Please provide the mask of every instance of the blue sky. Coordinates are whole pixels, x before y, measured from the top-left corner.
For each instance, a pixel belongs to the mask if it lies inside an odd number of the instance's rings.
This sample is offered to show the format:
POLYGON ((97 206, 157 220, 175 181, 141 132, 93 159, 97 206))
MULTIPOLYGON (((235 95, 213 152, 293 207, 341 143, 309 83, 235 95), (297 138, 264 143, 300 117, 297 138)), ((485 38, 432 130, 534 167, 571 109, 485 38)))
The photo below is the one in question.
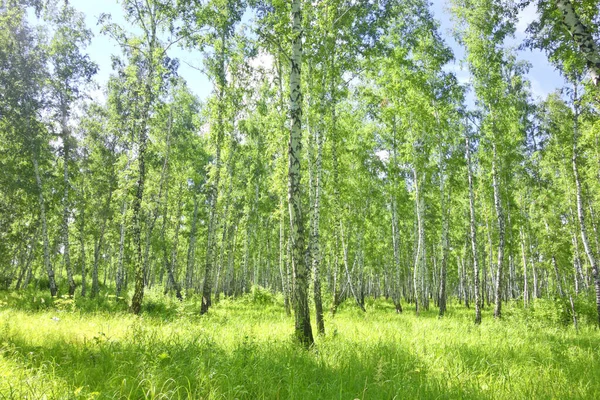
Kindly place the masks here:
MULTIPOLYGON (((92 60, 98 64, 99 70, 95 80, 104 88, 112 71, 111 62, 111 55, 120 53, 119 47, 113 39, 106 35, 100 33, 101 27, 97 24, 98 18, 103 12, 111 15, 112 21, 126 27, 131 26, 126 23, 123 10, 116 0, 69 0, 70 4, 76 9, 85 14, 87 27, 91 29, 94 35, 92 42, 87 50, 92 60)), ((198 52, 192 52, 173 46, 169 52, 169 57, 181 59, 179 73, 188 83, 191 90, 203 100, 212 92, 212 85, 205 74, 189 66, 188 64, 198 68, 202 67, 201 56, 198 52)), ((93 96, 99 100, 103 96, 99 91, 93 96)))
MULTIPOLYGON (((119 49, 115 42, 107 36, 100 33, 100 28, 97 24, 98 17, 103 13, 111 13, 113 21, 121 24, 125 22, 122 9, 116 0, 70 0, 71 5, 86 15, 86 24, 94 32, 94 37, 88 51, 91 57, 99 66, 99 70, 96 80, 103 88, 111 72, 111 54, 119 54, 119 49)), ((544 97, 549 93, 563 86, 564 80, 556 70, 549 64, 545 55, 538 51, 519 51, 519 58, 530 62, 532 67, 528 75, 534 97, 544 97)), ((203 100, 212 92, 212 85, 204 74, 188 65, 201 67, 201 55, 196 52, 191 52, 174 47, 170 53, 170 57, 176 57, 181 60, 179 73, 188 83, 191 90, 203 100)), ((452 24, 446 0, 432 0, 432 10, 435 17, 440 23, 442 34, 455 53, 456 63, 446 68, 455 72, 459 80, 465 83, 469 78, 468 72, 460 66, 460 60, 464 55, 464 51, 453 39, 450 33, 452 29, 452 24)), ((516 47, 525 39, 525 31, 527 24, 536 17, 534 7, 530 6, 520 13, 516 36, 508 45, 516 47)), ((94 97, 102 98, 101 92, 97 92, 94 97)))

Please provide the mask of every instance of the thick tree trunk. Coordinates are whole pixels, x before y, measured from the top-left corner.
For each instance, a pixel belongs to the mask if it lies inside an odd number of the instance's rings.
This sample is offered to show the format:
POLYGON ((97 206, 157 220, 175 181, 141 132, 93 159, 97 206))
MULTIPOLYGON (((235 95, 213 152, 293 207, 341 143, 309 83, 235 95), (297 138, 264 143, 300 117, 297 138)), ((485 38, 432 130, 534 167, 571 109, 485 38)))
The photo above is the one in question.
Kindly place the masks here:
POLYGON ((150 19, 148 27, 144 26, 148 42, 148 59, 146 60, 148 68, 143 88, 143 97, 144 101, 141 107, 139 125, 137 126, 138 134, 138 179, 136 191, 136 195, 133 202, 133 216, 132 220, 133 230, 133 239, 136 255, 134 263, 134 276, 135 286, 130 309, 132 313, 139 315, 141 312, 145 283, 145 260, 142 248, 142 205, 144 193, 146 174, 146 155, 148 136, 148 125, 151 112, 151 108, 157 95, 154 88, 155 78, 154 70, 155 64, 158 60, 155 60, 155 51, 157 48, 157 23, 154 12, 150 12, 150 19))
MULTIPOLYGON (((281 283, 284 296, 284 305, 287 315, 291 315, 291 290, 287 254, 287 242, 285 239, 285 204, 284 206, 285 198, 283 193, 280 198, 280 206, 279 249, 279 266, 281 277, 281 283)), ((279 105, 281 110, 284 110, 283 75, 281 59, 281 53, 279 53, 277 60, 277 72, 279 92, 279 105)), ((280 128, 283 135, 285 135, 285 119, 281 118, 280 128)), ((286 153, 287 148, 283 144, 282 154, 286 153)))
POLYGON ((562 15, 562 21, 573 40, 579 49, 586 63, 593 82, 597 86, 600 81, 600 47, 596 42, 591 31, 587 26, 583 24, 576 12, 570 0, 556 0, 556 4, 562 15))
POLYGON ((301 177, 300 173, 301 161, 302 113, 301 70, 303 52, 302 47, 302 15, 301 0, 292 0, 291 8, 292 16, 292 33, 293 37, 291 61, 290 88, 290 106, 291 124, 288 154, 289 158, 288 173, 288 199, 290 218, 290 233, 295 284, 294 290, 295 326, 295 336, 297 340, 307 347, 311 346, 314 342, 310 320, 308 297, 309 270, 306 264, 304 236, 304 224, 302 211, 301 188, 301 177))

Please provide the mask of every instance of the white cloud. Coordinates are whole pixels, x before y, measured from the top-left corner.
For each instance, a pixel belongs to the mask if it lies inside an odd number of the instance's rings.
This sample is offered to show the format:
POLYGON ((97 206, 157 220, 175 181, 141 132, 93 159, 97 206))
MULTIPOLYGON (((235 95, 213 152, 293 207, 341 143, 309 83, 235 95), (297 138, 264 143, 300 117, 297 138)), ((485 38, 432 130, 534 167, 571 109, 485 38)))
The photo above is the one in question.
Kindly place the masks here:
POLYGON ((454 73, 457 79, 460 84, 465 84, 470 82, 470 72, 459 63, 454 63, 452 64, 446 64, 443 68, 443 70, 450 73, 454 73))
POLYGON ((533 97, 537 99, 542 99, 546 98, 551 91, 550 89, 550 91, 541 84, 539 80, 529 75, 528 79, 530 80, 531 86, 531 92, 533 97))
POLYGON ((257 56, 249 60, 249 64, 252 68, 257 69, 273 70, 274 60, 272 55, 268 53, 264 52, 260 52, 257 56))
POLYGON ((381 161, 385 163, 386 162, 389 160, 389 155, 390 155, 388 150, 380 150, 375 153, 376 155, 381 161))
POLYGON ((538 18, 537 10, 535 2, 529 3, 529 5, 519 12, 518 17, 518 21, 516 27, 518 34, 524 34, 529 24, 538 18))

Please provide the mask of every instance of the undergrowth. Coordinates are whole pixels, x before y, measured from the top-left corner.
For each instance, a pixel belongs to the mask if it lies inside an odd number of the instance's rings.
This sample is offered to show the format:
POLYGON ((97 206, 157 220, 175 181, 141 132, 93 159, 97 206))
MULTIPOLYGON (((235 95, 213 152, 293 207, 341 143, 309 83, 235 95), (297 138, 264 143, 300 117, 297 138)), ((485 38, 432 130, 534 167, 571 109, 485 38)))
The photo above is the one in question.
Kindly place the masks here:
POLYGON ((384 300, 366 300, 367 313, 363 313, 350 301, 343 304, 335 317, 326 316, 326 336, 316 338, 316 345, 309 351, 304 350, 292 340, 293 317, 286 315, 281 297, 256 287, 242 299, 221 299, 206 316, 198 316, 200 300, 194 296, 182 302, 152 291, 146 296, 144 310, 140 318, 127 313, 127 299, 118 299, 101 293, 96 299, 70 298, 53 299, 37 292, 0 292, 0 398, 97 399, 129 398, 134 399, 345 399, 482 398, 510 399, 551 398, 600 398, 600 334, 582 310, 578 332, 569 323, 570 314, 551 300, 538 300, 527 309, 517 304, 506 304, 504 319, 493 320, 490 308, 485 309, 482 326, 473 325, 473 311, 451 303, 447 315, 440 320, 435 309, 415 315, 407 304, 404 314, 395 314, 393 304, 384 300))

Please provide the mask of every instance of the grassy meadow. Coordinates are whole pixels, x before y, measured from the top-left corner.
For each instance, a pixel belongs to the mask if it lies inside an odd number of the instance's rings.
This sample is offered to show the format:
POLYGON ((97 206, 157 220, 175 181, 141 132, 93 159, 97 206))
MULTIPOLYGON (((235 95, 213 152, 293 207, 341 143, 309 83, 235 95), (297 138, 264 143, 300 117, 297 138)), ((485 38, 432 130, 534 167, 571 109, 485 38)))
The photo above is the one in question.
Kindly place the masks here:
POLYGON ((502 321, 493 320, 490 309, 485 309, 483 324, 476 327, 472 322, 473 311, 452 303, 446 316, 440 319, 435 308, 418 316, 407 306, 404 314, 395 314, 393 305, 383 300, 368 301, 366 314, 356 309, 351 302, 344 303, 334 318, 326 317, 326 336, 317 338, 316 346, 307 352, 292 341, 293 317, 286 315, 281 299, 259 289, 241 299, 220 301, 206 316, 197 316, 198 298, 180 303, 152 292, 146 296, 144 312, 140 318, 126 313, 126 303, 106 295, 94 301, 79 298, 53 300, 44 294, 0 292, 0 399, 147 399, 455 399, 600 399, 600 332, 582 318, 578 331, 563 320, 549 301, 539 301, 527 310, 508 304, 502 321))

